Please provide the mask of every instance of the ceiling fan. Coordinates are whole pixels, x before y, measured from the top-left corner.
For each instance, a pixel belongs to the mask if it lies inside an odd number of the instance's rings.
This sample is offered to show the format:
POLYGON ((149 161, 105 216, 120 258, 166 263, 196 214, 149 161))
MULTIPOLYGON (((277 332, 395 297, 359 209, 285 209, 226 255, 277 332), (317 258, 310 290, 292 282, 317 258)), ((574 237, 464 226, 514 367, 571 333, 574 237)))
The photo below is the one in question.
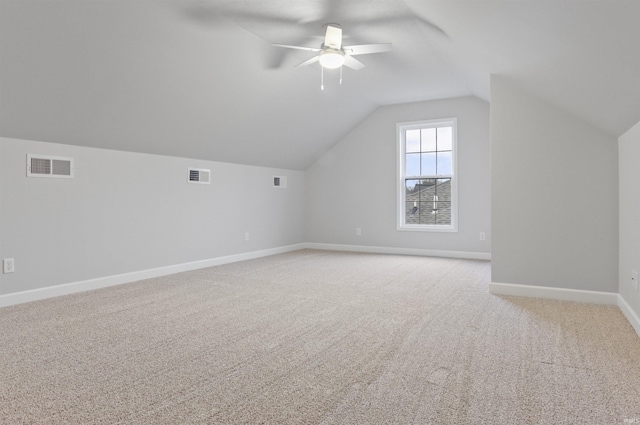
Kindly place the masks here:
POLYGON ((355 70, 361 70, 365 65, 352 56, 359 55, 386 52, 392 50, 392 43, 386 43, 342 46, 342 29, 339 24, 325 24, 326 29, 324 41, 319 48, 279 44, 274 43, 273 46, 299 50, 310 51, 318 54, 310 59, 296 66, 306 66, 317 62, 321 65, 322 75, 322 80, 321 89, 324 90, 323 77, 323 73, 324 69, 335 69, 340 68, 341 73, 340 80, 342 84, 342 67, 345 66, 355 70))

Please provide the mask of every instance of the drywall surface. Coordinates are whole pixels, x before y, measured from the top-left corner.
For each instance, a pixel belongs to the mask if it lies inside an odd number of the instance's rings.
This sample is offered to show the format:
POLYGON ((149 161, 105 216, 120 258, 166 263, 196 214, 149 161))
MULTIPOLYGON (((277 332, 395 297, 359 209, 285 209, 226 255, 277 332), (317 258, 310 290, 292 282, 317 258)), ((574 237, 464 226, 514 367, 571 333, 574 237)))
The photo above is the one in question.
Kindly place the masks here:
POLYGON ((99 149, 5 138, 0 138, 0 237, 0 258, 15 258, 15 273, 0 275, 0 295, 97 278, 284 246, 304 242, 305 210, 305 172, 99 149), (72 179, 26 177, 26 154, 49 155, 74 158, 75 175, 72 179), (211 169, 211 184, 188 184, 188 167, 211 169), (273 175, 287 176, 287 189, 273 187, 273 175))
POLYGON ((616 138, 607 134, 522 90, 515 84, 499 76, 491 76, 491 126, 492 258, 492 282, 609 292, 617 292, 618 272, 618 155, 616 138))
POLYGON ((380 107, 307 170, 307 238, 308 242, 365 246, 491 253, 490 198, 489 104, 472 96, 442 100, 380 107), (456 117, 458 126, 458 232, 397 231, 397 144, 396 123, 456 117), (481 242, 479 234, 485 232, 486 239, 481 242), (356 228, 361 228, 361 235, 356 234, 356 228))
POLYGON ((619 208, 620 212, 619 233, 619 293, 638 317, 640 317, 640 291, 633 288, 630 271, 634 270, 640 272, 640 122, 627 132, 619 138, 619 208))

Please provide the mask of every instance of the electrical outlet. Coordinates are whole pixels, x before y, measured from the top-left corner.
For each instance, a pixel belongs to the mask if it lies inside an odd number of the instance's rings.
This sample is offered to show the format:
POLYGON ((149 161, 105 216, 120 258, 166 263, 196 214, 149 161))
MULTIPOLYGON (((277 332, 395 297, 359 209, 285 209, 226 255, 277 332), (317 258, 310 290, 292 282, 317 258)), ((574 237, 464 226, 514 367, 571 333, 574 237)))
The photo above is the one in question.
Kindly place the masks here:
POLYGON ((361 236, 361 229, 362 228, 358 227, 356 229, 356 236, 361 236))
POLYGON ((8 258, 3 260, 3 273, 5 274, 9 273, 13 273, 15 270, 14 258, 8 258))
POLYGON ((250 236, 249 232, 245 232, 245 241, 249 241, 250 240, 250 236))
POLYGON ((634 270, 632 270, 632 277, 631 275, 632 284, 633 288, 637 291, 639 290, 638 275, 638 271, 634 270))
POLYGON ((486 236, 485 232, 480 232, 480 240, 482 241, 486 240, 486 236))

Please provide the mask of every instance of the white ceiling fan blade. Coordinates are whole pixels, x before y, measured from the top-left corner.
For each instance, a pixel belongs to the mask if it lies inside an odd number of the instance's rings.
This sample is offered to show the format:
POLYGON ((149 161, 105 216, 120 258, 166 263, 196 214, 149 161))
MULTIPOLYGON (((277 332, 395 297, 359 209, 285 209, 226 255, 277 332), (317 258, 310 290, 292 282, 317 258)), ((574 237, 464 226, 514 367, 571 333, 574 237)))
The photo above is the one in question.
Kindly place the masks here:
POLYGON ((316 56, 308 60, 297 65, 295 66, 298 67, 305 66, 318 62, 319 58, 319 56, 316 56))
POLYGON ((325 37, 324 46, 337 50, 340 50, 342 45, 342 28, 334 24, 328 24, 327 27, 325 37))
POLYGON ((392 50, 392 43, 381 43, 379 44, 356 45, 350 46, 344 46, 343 50, 346 54, 353 55, 369 54, 376 53, 387 52, 392 50))
POLYGON ((293 49, 309 51, 314 52, 319 52, 323 49, 300 46, 277 44, 274 43, 273 46, 286 48, 293 49))
POLYGON ((345 54, 344 59, 344 66, 346 66, 352 69, 357 70, 363 69, 365 65, 356 59, 351 56, 345 54))

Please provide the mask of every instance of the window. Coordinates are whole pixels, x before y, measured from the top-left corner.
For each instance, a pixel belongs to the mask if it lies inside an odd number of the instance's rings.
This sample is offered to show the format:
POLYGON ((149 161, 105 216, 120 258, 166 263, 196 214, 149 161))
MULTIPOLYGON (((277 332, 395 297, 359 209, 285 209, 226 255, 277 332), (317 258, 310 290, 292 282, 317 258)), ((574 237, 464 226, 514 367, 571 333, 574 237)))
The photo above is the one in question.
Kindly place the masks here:
POLYGON ((446 119, 397 124, 398 142, 398 230, 457 231, 457 165, 456 156, 457 121, 455 117, 446 119))

